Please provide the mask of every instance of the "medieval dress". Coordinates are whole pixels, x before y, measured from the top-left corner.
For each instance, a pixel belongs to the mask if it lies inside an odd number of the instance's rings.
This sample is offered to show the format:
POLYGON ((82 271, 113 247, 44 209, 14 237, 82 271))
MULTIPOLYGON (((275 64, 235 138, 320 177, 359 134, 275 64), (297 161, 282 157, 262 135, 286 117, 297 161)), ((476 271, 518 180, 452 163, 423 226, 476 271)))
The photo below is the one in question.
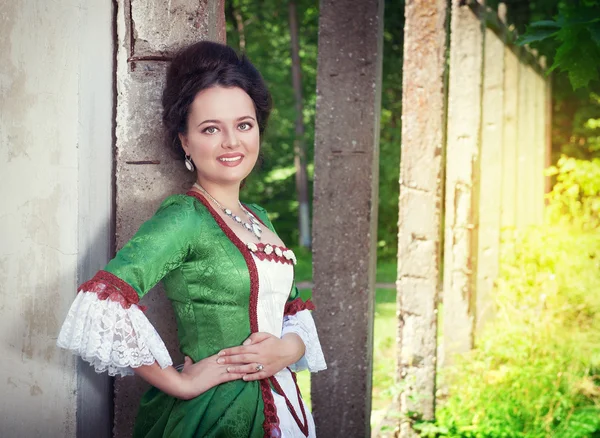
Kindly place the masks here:
MULTIPOLYGON (((305 345, 305 355, 296 363, 270 378, 257 381, 235 380, 218 385, 190 400, 178 399, 152 387, 143 395, 134 427, 134 437, 167 438, 228 437, 235 438, 258 437, 315 437, 313 418, 301 398, 294 372, 306 369, 315 372, 325 369, 326 365, 310 310, 314 309, 312 301, 302 301, 294 282, 295 256, 290 249, 266 243, 244 243, 233 231, 202 195, 191 190, 187 193, 169 196, 107 265, 90 280, 81 285, 60 332, 57 344, 74 352, 94 366, 96 371, 122 376, 133 374, 132 368, 157 363, 163 368, 172 365, 172 360, 161 338, 144 314, 138 302, 160 280, 175 311, 180 352, 196 362, 229 347, 238 346, 254 332, 267 332, 278 337, 288 333, 298 333, 305 345)), ((257 219, 274 231, 265 210, 254 204, 247 204, 248 208, 257 219)))

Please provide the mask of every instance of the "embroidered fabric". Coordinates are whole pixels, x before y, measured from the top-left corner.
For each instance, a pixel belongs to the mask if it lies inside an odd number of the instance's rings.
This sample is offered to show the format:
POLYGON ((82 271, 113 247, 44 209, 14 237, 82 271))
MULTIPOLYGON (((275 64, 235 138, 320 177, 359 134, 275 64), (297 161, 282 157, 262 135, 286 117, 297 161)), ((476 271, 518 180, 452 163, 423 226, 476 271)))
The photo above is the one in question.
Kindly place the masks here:
POLYGON ((95 292, 80 291, 70 308, 57 340, 57 346, 70 350, 92 365, 98 373, 106 371, 112 376, 118 375, 123 376, 134 374, 132 369, 144 365, 150 365, 156 361, 163 368, 172 365, 172 360, 160 336, 137 305, 133 304, 126 310, 118 302, 108 299, 101 300, 95 292))
POLYGON ((292 315, 285 315, 283 321, 282 336, 288 333, 296 333, 303 341, 305 345, 305 355, 297 362, 289 367, 292 371, 297 372, 307 369, 312 373, 324 370, 327 368, 314 321, 309 310, 302 310, 292 315))

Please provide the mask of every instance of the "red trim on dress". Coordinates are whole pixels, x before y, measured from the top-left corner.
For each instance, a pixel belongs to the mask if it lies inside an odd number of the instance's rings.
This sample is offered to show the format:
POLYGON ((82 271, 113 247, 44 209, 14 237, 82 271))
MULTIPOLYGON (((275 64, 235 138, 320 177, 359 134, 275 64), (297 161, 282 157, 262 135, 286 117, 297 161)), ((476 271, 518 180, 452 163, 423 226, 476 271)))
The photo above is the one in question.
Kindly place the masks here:
MULTIPOLYGON (((107 271, 101 270, 96 273, 94 277, 79 286, 78 292, 95 292, 100 300, 104 300, 108 299, 119 303, 124 309, 129 309, 132 304, 138 304, 139 300, 139 296, 133 287, 115 275, 107 271)), ((139 307, 143 309, 144 305, 139 307)))
POLYGON ((285 251, 292 251, 288 248, 271 244, 259 243, 255 243, 257 251, 252 251, 259 260, 265 260, 278 262, 284 264, 289 264, 294 265, 293 260, 285 258, 284 253, 285 251), (265 248, 269 245, 272 249, 270 254, 265 253, 265 248), (280 249, 281 255, 277 255, 276 248, 280 249))
POLYGON ((302 403, 301 395, 299 387, 297 383, 296 374, 288 368, 292 376, 295 386, 298 400, 303 418, 303 424, 297 414, 293 405, 287 396, 277 380, 273 375, 269 379, 278 393, 283 396, 285 400, 289 410, 300 429, 304 435, 308 437, 309 432, 308 427, 308 422, 303 402, 302 403))
MULTIPOLYGON (((249 271, 250 279, 250 302, 249 311, 250 325, 252 333, 258 332, 258 320, 257 311, 259 287, 259 282, 258 271, 251 252, 247 247, 231 229, 223 219, 216 211, 205 197, 196 191, 190 190, 186 194, 194 197, 206 207, 222 230, 242 254, 245 260, 249 271)), ((269 383, 268 379, 262 379, 259 381, 263 398, 264 412, 264 417, 263 428, 265 432, 265 437, 281 437, 281 431, 279 427, 279 420, 274 400, 269 383)))
POLYGON ((284 309, 284 316, 290 316, 294 315, 300 311, 305 310, 315 310, 315 306, 311 299, 304 301, 300 298, 295 299, 287 302, 284 309))

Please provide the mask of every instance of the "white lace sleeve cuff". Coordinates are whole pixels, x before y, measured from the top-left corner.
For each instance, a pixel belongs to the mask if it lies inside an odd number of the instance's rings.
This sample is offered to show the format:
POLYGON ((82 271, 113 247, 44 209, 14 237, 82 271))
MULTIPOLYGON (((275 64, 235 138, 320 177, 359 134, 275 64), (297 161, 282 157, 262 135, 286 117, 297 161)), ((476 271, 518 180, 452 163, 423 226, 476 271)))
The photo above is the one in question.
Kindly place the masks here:
POLYGON ((137 305, 133 304, 125 308, 119 302, 108 299, 100 299, 97 293, 80 291, 71 306, 58 338, 57 345, 79 355, 93 366, 98 373, 106 371, 112 376, 117 375, 124 376, 134 374, 132 369, 144 365, 150 365, 156 362, 163 368, 172 365, 172 360, 160 336, 137 305))
POLYGON ((294 372, 301 371, 307 369, 311 372, 316 372, 324 370, 327 368, 314 321, 312 316, 309 310, 302 310, 292 315, 284 316, 282 332, 282 336, 288 333, 296 333, 303 341, 305 345, 305 355, 297 362, 289 367, 294 372))

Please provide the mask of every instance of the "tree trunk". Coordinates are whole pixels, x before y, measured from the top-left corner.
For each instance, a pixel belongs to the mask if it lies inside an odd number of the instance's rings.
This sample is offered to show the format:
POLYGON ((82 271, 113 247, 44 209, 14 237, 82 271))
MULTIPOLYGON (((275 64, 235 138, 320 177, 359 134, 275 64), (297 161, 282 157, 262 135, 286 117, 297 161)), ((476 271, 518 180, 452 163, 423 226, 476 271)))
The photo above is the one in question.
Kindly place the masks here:
POLYGON ((307 247, 311 247, 310 214, 309 210, 308 181, 306 163, 306 145, 304 139, 303 105, 302 96, 301 68, 299 54, 298 29, 296 6, 296 1, 289 1, 288 6, 291 43, 292 67, 292 77, 295 100, 296 115, 294 148, 295 156, 294 162, 296 170, 296 182, 297 196, 299 204, 299 242, 300 246, 307 247))

